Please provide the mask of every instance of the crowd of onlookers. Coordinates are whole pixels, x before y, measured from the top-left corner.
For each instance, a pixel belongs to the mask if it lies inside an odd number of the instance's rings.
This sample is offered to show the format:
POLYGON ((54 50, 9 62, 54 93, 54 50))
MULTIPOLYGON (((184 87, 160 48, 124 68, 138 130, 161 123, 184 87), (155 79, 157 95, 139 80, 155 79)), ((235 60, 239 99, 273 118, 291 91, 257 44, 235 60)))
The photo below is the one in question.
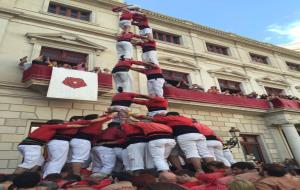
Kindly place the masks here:
MULTIPOLYGON (((72 65, 68 63, 60 63, 54 60, 51 60, 49 56, 44 56, 42 55, 38 57, 31 62, 29 62, 27 56, 24 57, 19 60, 19 66, 21 69, 22 70, 26 70, 30 68, 33 64, 39 65, 43 65, 51 67, 57 67, 61 68, 79 70, 84 71, 88 71, 88 68, 86 67, 86 63, 83 62, 79 64, 73 65, 72 65)), ((106 68, 102 69, 101 68, 97 66, 98 67, 94 67, 94 69, 89 71, 90 72, 100 73, 104 73, 108 74, 112 72, 110 70, 106 68)))
POLYGON ((238 162, 229 167, 224 166, 222 162, 213 161, 202 165, 204 173, 197 173, 187 166, 185 169, 159 173, 151 170, 143 170, 134 174, 122 172, 118 173, 114 173, 110 176, 105 178, 94 176, 89 176, 91 172, 87 169, 82 170, 81 176, 71 175, 66 167, 60 174, 54 174, 48 175, 45 179, 41 179, 39 172, 26 172, 20 175, 10 174, 8 175, 4 174, 0 175, 0 189, 8 190, 19 189, 34 189, 55 190, 59 189, 90 190, 174 190, 182 190, 186 189, 197 190, 297 190, 300 186, 299 168, 294 160, 287 159, 284 163, 263 164, 257 165, 251 162, 238 162))

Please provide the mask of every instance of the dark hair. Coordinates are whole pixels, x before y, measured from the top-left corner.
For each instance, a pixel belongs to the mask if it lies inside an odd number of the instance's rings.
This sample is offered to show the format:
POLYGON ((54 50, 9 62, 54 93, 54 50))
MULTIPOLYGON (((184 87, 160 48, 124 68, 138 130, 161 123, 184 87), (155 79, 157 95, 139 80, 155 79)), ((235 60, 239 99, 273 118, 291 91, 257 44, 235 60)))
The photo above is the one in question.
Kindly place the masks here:
POLYGON ((44 63, 46 61, 51 58, 48 56, 43 56, 42 59, 44 63))
POLYGON ((16 174, 1 174, 0 177, 0 183, 2 183, 8 181, 13 181, 13 179, 18 175, 16 174))
POLYGON ((81 120, 85 117, 81 116, 72 116, 69 120, 70 122, 73 121, 81 120))
POLYGON ((192 171, 187 169, 180 169, 182 170, 178 170, 174 172, 174 174, 180 176, 187 175, 191 177, 195 176, 195 172, 192 171))
POLYGON ((159 183, 155 183, 147 185, 144 189, 145 190, 186 190, 185 188, 178 185, 177 184, 169 183, 157 182, 159 183))
POLYGON ((79 175, 73 174, 68 175, 65 179, 66 180, 75 182, 76 181, 81 181, 81 177, 79 175))
POLYGON ((48 124, 60 124, 65 122, 63 120, 53 119, 51 120, 49 120, 45 123, 48 124))
POLYGON ((264 164, 263 166, 263 170, 266 171, 269 176, 281 177, 285 175, 287 173, 284 167, 285 166, 282 166, 278 164, 264 164))
POLYGON ((123 88, 122 87, 118 87, 117 91, 120 93, 124 92, 123 91, 123 88))
POLYGON ((84 120, 93 120, 98 118, 99 117, 98 114, 92 114, 84 116, 84 120))
POLYGON ((139 189, 144 189, 144 187, 150 184, 156 183, 156 177, 152 176, 154 175, 146 174, 141 174, 141 175, 133 177, 132 182, 133 186, 137 187, 139 189))
POLYGON ((55 182, 61 179, 62 179, 62 175, 58 173, 54 173, 47 175, 44 179, 48 181, 54 181, 55 182))
POLYGON ((114 173, 112 176, 113 179, 115 179, 115 178, 120 181, 132 181, 133 176, 129 173, 127 172, 117 172, 119 173, 114 173))
POLYGON ((17 188, 32 188, 36 186, 37 186, 41 179, 41 178, 38 172, 25 172, 21 174, 16 176, 13 180, 13 185, 17 188))
POLYGON ((233 168, 237 168, 242 170, 249 169, 247 170, 251 170, 255 169, 255 165, 253 163, 249 162, 237 162, 231 165, 232 170, 233 168))
POLYGON ((47 187, 47 190, 57 190, 59 188, 57 184, 58 183, 56 183, 52 181, 43 181, 39 183, 39 186, 43 187, 47 187))
POLYGON ((169 112, 165 115, 167 116, 171 115, 175 116, 179 116, 180 114, 177 112, 169 112))
POLYGON ((215 161, 211 161, 213 162, 208 162, 202 163, 202 168, 205 173, 211 173, 215 171, 211 168, 214 167, 218 169, 224 169, 225 167, 224 163, 223 162, 215 161))
POLYGON ((120 123, 118 122, 110 122, 110 124, 109 122, 107 126, 110 127, 119 127, 120 125, 120 123))

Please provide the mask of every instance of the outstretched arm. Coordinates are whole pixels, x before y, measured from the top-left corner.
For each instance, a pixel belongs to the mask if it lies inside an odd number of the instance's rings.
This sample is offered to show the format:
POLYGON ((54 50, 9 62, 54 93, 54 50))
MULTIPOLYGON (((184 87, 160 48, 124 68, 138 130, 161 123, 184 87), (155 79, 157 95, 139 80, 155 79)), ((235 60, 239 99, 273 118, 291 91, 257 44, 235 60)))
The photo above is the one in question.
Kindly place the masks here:
POLYGON ((136 119, 141 120, 148 120, 152 121, 152 117, 147 116, 143 115, 139 115, 132 113, 129 115, 136 119))
POLYGON ((132 67, 129 69, 142 73, 144 73, 145 69, 142 68, 132 67))
POLYGON ((100 122, 104 122, 108 121, 113 118, 113 114, 111 113, 109 114, 105 114, 96 119, 92 120, 91 119, 91 123, 100 122))

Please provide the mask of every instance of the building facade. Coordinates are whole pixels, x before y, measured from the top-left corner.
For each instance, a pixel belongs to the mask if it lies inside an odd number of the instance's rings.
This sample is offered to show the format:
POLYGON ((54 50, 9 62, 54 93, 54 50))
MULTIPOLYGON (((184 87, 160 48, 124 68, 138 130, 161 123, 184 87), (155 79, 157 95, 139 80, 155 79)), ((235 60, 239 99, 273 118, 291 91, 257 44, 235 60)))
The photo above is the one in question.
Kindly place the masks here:
MULTIPOLYGON (((94 113, 100 114, 104 112, 109 104, 114 91, 108 75, 99 76, 99 96, 97 102, 50 99, 45 96, 49 82, 49 76, 37 69, 26 74, 18 68, 19 58, 27 56, 30 61, 42 54, 52 56, 59 61, 75 64, 84 61, 90 71, 95 67, 111 69, 117 61, 115 46, 117 34, 121 31, 118 27, 118 14, 111 11, 112 7, 122 5, 121 1, 103 0, 30 0, 0 0, 0 60, 1 64, 0 75, 0 172, 12 172, 21 159, 16 147, 33 127, 50 119, 60 119, 67 120, 74 115, 84 115, 94 113)), ((196 24, 149 11, 143 10, 148 16, 158 43, 158 57, 167 81, 173 85, 183 81, 190 84, 198 84, 206 91, 212 86, 216 86, 219 90, 241 91, 247 95, 255 90, 258 94, 279 93, 300 97, 300 54, 294 51, 256 41, 196 24)), ((272 108, 267 101, 242 99, 235 97, 214 96, 189 90, 171 87, 166 90, 165 95, 169 99, 171 111, 177 111, 187 116, 195 118, 213 129, 226 141, 231 137, 228 131, 234 126, 241 131, 240 145, 232 149, 234 157, 238 160, 245 160, 245 155, 253 154, 257 160, 268 162, 281 161, 287 158, 294 158, 300 163, 300 139, 299 135, 300 115, 300 108, 296 106, 286 106, 280 102, 272 108)), ((147 90, 145 76, 131 71, 134 83, 134 92, 146 94, 147 90)), ((141 48, 134 47, 134 58, 141 61, 141 48)), ((133 112, 146 113, 146 108, 138 106, 132 106, 133 112)))

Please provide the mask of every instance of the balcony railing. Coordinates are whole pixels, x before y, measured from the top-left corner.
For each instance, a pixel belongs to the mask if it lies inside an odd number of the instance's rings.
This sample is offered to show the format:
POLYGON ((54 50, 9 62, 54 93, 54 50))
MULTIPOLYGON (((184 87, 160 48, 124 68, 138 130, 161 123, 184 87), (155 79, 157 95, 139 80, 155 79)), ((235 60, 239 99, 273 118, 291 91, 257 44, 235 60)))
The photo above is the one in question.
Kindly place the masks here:
POLYGON ((231 96, 219 94, 216 94, 201 92, 193 90, 181 89, 174 87, 165 87, 164 90, 164 96, 169 99, 182 100, 186 101, 190 101, 202 103, 217 104, 222 105, 233 106, 249 108, 255 109, 259 109, 268 110, 270 107, 269 103, 267 100, 257 99, 253 99, 241 97, 231 96))
POLYGON ((279 108, 292 109, 296 109, 294 110, 300 109, 300 103, 296 101, 292 100, 279 98, 276 98, 271 101, 273 105, 274 108, 279 108))
MULTIPOLYGON (((51 78, 52 72, 52 67, 45 66, 43 65, 39 65, 33 64, 30 68, 24 71, 23 74, 22 82, 27 83, 28 88, 29 87, 34 86, 48 86, 51 78)), ((109 90, 113 88, 112 81, 112 76, 111 74, 99 73, 98 76, 98 80, 99 92, 101 92, 109 90)))

